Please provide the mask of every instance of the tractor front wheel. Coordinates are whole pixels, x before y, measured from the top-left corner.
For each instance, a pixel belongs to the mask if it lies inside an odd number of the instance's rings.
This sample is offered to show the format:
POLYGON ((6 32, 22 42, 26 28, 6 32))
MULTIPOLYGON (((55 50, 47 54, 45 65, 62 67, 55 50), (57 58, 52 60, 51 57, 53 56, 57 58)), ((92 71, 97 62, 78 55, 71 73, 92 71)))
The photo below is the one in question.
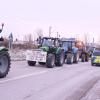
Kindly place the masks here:
POLYGON ((36 61, 28 61, 28 65, 31 66, 35 66, 36 65, 36 61))
POLYGON ((56 61, 55 65, 58 66, 63 66, 64 60, 64 51, 63 51, 56 56, 56 61))

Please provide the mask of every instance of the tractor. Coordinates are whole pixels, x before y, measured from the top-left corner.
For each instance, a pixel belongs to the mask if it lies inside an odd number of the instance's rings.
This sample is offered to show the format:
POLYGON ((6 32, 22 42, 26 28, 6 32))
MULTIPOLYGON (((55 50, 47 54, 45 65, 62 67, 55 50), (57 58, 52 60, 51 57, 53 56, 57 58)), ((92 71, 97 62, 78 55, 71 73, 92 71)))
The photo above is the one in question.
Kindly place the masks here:
MULTIPOLYGON (((0 41, 0 78, 4 78, 8 73, 10 68, 10 57, 8 51, 8 49, 6 47, 2 46, 2 44, 4 40, 1 36, 0 41)), ((2 24, 2 28, 0 30, 0 34, 2 32, 4 24, 2 24)))
POLYGON ((64 50, 64 53, 65 57, 64 55, 65 61, 65 63, 69 64, 78 63, 79 59, 79 55, 78 48, 74 45, 76 45, 76 41, 75 38, 62 38, 61 41, 61 46, 64 50))
POLYGON ((37 61, 40 65, 45 65, 49 68, 53 68, 55 66, 63 66, 64 60, 64 51, 60 46, 60 39, 58 38, 48 37, 45 37, 38 39, 38 47, 40 48, 32 50, 27 50, 26 56, 26 60, 27 60, 29 66, 35 66, 36 64, 37 61))
POLYGON ((79 56, 81 60, 81 62, 88 62, 89 60, 89 56, 91 56, 91 54, 87 46, 81 41, 76 41, 76 46, 79 50, 79 56))

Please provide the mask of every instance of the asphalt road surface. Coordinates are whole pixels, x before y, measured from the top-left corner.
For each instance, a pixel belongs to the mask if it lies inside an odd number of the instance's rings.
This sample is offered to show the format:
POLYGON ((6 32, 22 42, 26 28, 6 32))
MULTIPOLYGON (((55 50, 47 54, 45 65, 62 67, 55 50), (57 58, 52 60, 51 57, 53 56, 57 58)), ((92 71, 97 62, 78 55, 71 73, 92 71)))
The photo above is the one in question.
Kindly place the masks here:
MULTIPOLYGON (((28 66, 26 61, 13 61, 11 67, 11 69, 9 73, 6 78, 0 79, 0 100, 87 100, 89 99, 84 99, 87 94, 91 95, 89 93, 89 92, 98 82, 100 78, 100 67, 91 66, 90 62, 86 62, 84 63, 80 62, 77 64, 70 65, 64 64, 64 66, 62 67, 46 68, 46 66, 37 65, 33 67, 28 66)), ((98 100, 100 100, 99 98, 98 100)))

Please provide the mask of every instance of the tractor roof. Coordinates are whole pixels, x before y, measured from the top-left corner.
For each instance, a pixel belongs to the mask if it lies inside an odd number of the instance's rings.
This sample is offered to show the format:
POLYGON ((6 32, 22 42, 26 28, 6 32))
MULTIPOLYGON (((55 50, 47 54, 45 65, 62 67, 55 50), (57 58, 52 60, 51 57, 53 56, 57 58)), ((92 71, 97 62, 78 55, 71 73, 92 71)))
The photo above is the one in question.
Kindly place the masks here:
POLYGON ((60 38, 48 37, 43 37, 43 39, 51 39, 56 40, 54 39, 58 39, 60 38))
POLYGON ((65 42, 69 41, 67 42, 75 42, 77 40, 74 38, 62 38, 61 41, 65 42))

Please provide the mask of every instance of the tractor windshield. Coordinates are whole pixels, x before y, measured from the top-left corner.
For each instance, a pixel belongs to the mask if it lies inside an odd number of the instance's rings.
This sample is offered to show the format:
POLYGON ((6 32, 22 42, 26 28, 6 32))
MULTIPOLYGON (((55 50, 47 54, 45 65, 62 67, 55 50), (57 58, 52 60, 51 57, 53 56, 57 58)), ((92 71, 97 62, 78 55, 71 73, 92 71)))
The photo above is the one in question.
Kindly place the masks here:
POLYGON ((72 47, 72 42, 65 41, 62 43, 62 47, 67 47, 65 48, 72 47))
POLYGON ((42 46, 50 46, 54 45, 54 40, 50 39, 43 39, 42 46))

